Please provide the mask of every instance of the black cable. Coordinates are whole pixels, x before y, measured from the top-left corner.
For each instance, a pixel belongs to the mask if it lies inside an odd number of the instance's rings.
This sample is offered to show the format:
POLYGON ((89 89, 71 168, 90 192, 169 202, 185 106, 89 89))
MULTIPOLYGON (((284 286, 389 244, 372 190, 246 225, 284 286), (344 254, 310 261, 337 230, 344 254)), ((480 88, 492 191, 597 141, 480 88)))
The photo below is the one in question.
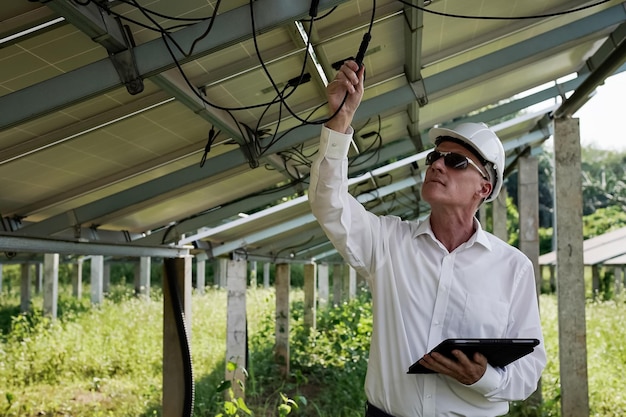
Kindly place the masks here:
MULTIPOLYGON (((180 74, 197 97, 207 105, 227 112, 238 127, 241 137, 245 140, 253 140, 248 144, 254 146, 259 156, 264 153, 274 144, 292 130, 303 125, 310 124, 316 125, 325 123, 337 114, 342 107, 343 103, 338 107, 336 112, 328 118, 313 121, 309 120, 318 109, 325 105, 325 102, 319 106, 307 117, 303 119, 293 112, 284 100, 295 92, 297 86, 287 95, 279 91, 268 71, 265 71, 277 92, 277 97, 269 102, 239 107, 224 107, 208 101, 189 80, 170 45, 170 42, 183 56, 190 56, 196 43, 208 35, 215 20, 220 2, 217 3, 209 26, 202 35, 194 40, 189 52, 185 52, 168 31, 159 24, 151 15, 176 20, 193 22, 199 20, 205 20, 209 18, 193 19, 176 18, 159 13, 141 6, 136 0, 121 0, 127 4, 131 4, 138 10, 154 25, 156 29, 115 12, 98 3, 95 3, 108 13, 113 14, 120 18, 145 28, 159 32, 180 74), (283 105, 301 124, 289 129, 281 135, 277 136, 280 119, 277 125, 274 139, 262 149, 256 136, 261 120, 257 124, 257 129, 250 133, 254 136, 250 139, 242 130, 240 124, 231 112, 266 107, 263 114, 267 112, 267 107, 275 104, 283 105)), ((363 39, 359 48, 358 57, 364 56, 371 34, 375 16, 376 2, 373 0, 372 14, 368 30, 363 39)), ((335 10, 334 8, 319 19, 311 16, 309 30, 303 65, 298 81, 302 79, 306 66, 313 22, 327 16, 335 10)), ((254 24, 253 11, 252 14, 253 36, 257 50, 256 37, 256 31, 254 24)), ((259 58, 263 68, 266 68, 259 51, 259 58)), ((315 0, 312 1, 311 12, 315 7, 315 0)), ((79 4, 87 4, 92 0, 79 4)), ((250 3, 252 11, 252 0, 250 3)))
POLYGON ((164 259, 164 264, 166 272, 166 278, 168 285, 176 326, 179 337, 178 336, 183 365, 184 384, 185 392, 181 417, 191 417, 193 412, 194 404, 194 383, 193 368, 187 326, 183 307, 176 279, 177 275, 174 263, 174 258, 164 259))
POLYGON ((204 165, 206 161, 207 154, 209 153, 214 142, 217 137, 221 132, 222 131, 218 131, 216 134, 214 127, 212 126, 209 132, 208 136, 208 140, 203 153, 200 164, 201 169, 204 165))
MULTIPOLYGON (((254 1, 250 0, 249 4, 253 42, 256 54, 259 59, 259 62, 262 68, 269 80, 277 95, 281 97, 280 101, 294 118, 302 123, 306 123, 296 113, 292 111, 290 107, 286 102, 286 97, 282 97, 282 94, 278 87, 274 81, 272 76, 267 68, 259 50, 255 24, 254 9, 253 5, 254 1)), ((301 80, 304 74, 308 57, 308 50, 310 46, 310 41, 313 25, 313 19, 311 22, 307 36, 307 41, 305 47, 304 59, 301 71, 298 79, 301 80)), ((297 87, 291 92, 293 94, 297 87)), ((311 9, 315 8, 312 4, 311 9)))
POLYGON ((548 13, 529 16, 519 16, 515 17, 507 16, 476 16, 455 14, 435 11, 424 7, 421 7, 404 0, 397 0, 401 3, 405 5, 428 13, 446 17, 466 19, 489 20, 515 20, 534 19, 552 17, 564 15, 577 12, 609 2, 610 0, 602 0, 595 3, 583 6, 573 9, 561 12, 548 13))

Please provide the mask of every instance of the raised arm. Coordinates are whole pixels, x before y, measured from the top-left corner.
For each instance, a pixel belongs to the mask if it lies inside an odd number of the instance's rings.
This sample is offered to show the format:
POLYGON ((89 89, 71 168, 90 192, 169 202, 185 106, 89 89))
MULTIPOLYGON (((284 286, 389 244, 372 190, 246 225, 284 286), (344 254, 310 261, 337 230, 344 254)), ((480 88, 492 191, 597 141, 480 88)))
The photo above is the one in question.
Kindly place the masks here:
POLYGON ((343 64, 333 81, 327 86, 327 94, 331 118, 322 129, 318 154, 312 164, 308 197, 313 213, 331 242, 348 263, 367 277, 372 262, 373 238, 378 232, 378 217, 367 211, 348 191, 348 161, 347 156, 351 141, 353 131, 350 125, 363 95, 363 68, 359 69, 358 65, 351 60, 343 64))

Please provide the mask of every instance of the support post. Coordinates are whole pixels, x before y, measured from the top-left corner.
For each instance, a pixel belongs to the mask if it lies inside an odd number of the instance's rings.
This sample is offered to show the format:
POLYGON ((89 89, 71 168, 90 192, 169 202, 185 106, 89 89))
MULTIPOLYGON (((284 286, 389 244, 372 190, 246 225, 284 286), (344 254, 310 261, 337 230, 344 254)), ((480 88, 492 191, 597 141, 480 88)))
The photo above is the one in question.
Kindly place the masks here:
POLYGON ((214 278, 215 280, 215 284, 220 288, 227 288, 227 280, 228 258, 216 258, 216 266, 215 270, 217 271, 214 278))
POLYGON ((287 263, 276 264, 276 275, 275 279, 276 295, 276 333, 275 360, 278 365, 280 374, 285 379, 289 376, 290 368, 289 330, 289 320, 290 314, 289 307, 290 275, 290 265, 287 263))
POLYGON ((332 276, 333 282, 333 306, 339 306, 342 302, 343 275, 343 264, 335 264, 333 267, 333 272, 332 276))
MULTIPOLYGON (((623 289, 624 286, 623 281, 623 271, 622 266, 618 265, 617 265, 613 267, 614 275, 614 294, 617 295, 621 293, 623 289)), ((0 276, 1 274, 1 268, 0 270, 0 276)))
POLYGON ((319 307, 320 309, 328 307, 329 297, 329 267, 327 263, 323 263, 318 265, 318 293, 319 307))
POLYGON ((499 194, 496 199, 492 202, 493 226, 493 234, 497 237, 506 242, 508 241, 507 222, 507 206, 506 208, 507 195, 506 188, 503 186, 499 194))
MULTIPOLYGON (((533 265, 536 287, 536 294, 538 299, 540 294, 542 279, 539 263, 539 254, 540 250, 539 239, 539 198, 538 175, 538 161, 536 157, 528 156, 524 156, 519 159, 518 191, 519 213, 519 229, 520 249, 531 261, 533 265)), ((539 406, 542 402, 542 398, 541 379, 537 388, 527 401, 532 405, 539 406)))
POLYGON ((44 268, 41 263, 37 263, 36 265, 35 263, 35 294, 40 294, 42 290, 43 286, 43 282, 44 268))
POLYGON ((72 293, 75 298, 80 299, 82 298, 82 275, 83 259, 79 258, 73 266, 72 275, 72 293))
POLYGON ((44 315, 54 320, 57 318, 58 288, 59 258, 59 254, 45 254, 44 256, 43 293, 44 291, 43 311, 44 315))
POLYGON ((108 261, 103 263, 103 293, 106 294, 110 293, 111 279, 111 263, 112 262, 108 261))
POLYGON ((250 261, 250 288, 256 288, 257 286, 257 262, 255 261, 250 261))
POLYGON ((102 255, 95 255, 91 257, 91 298, 92 304, 97 305, 101 304, 103 301, 103 280, 104 264, 102 255))
POLYGON ((592 277, 592 297, 595 299, 599 296, 600 292, 600 269, 599 265, 595 264, 597 265, 591 265, 592 277))
POLYGON ((304 326, 307 331, 316 328, 316 301, 317 297, 316 272, 316 263, 309 263, 304 265, 304 326))
POLYGON ((205 294, 206 278, 206 260, 198 260, 196 257, 196 289, 199 294, 205 294))
POLYGON ((244 260, 227 260, 227 288, 228 292, 227 301, 227 335, 226 358, 226 373, 225 380, 231 381, 231 385, 235 398, 245 398, 245 391, 247 360, 247 333, 246 298, 247 276, 247 262, 244 260), (229 363, 234 363, 236 367, 229 366, 229 363))
POLYGON ((270 264, 271 263, 268 262, 264 263, 263 276, 263 285, 265 289, 268 289, 270 285, 270 264))
POLYGON ((31 286, 30 265, 28 264, 21 264, 21 277, 20 300, 21 298, 20 307, 20 311, 24 313, 30 311, 31 303, 31 292, 32 284, 31 286))
POLYGON ((478 218, 481 225, 484 230, 488 230, 487 219, 487 209, 486 204, 481 204, 478 210, 478 218))
POLYGON ((555 120, 554 146, 555 150, 555 195, 557 250, 557 282, 561 400, 562 415, 570 417, 589 417, 585 308, 585 292, 583 268, 582 198, 581 156, 579 126, 578 119, 565 118, 555 120))
MULTIPOLYGON (((189 386, 189 382, 185 377, 183 358, 188 354, 181 349, 180 338, 184 336, 179 333, 176 323, 176 311, 173 303, 181 303, 186 329, 191 329, 191 285, 192 277, 191 256, 180 258, 172 258, 164 259, 163 288, 163 382, 162 415, 166 417, 186 415, 183 413, 186 401, 193 391, 193 383, 189 386), (169 280, 174 280, 178 290, 178 301, 170 291, 169 280)), ((186 341, 190 344, 191 335, 186 341)))
POLYGON ((145 298, 149 299, 150 295, 151 277, 151 257, 147 256, 142 256, 139 260, 139 294, 145 298))
POLYGON ((345 300, 351 300, 355 298, 356 294, 356 272, 349 264, 344 264, 343 273, 343 286, 344 284, 343 292, 343 296, 345 300))

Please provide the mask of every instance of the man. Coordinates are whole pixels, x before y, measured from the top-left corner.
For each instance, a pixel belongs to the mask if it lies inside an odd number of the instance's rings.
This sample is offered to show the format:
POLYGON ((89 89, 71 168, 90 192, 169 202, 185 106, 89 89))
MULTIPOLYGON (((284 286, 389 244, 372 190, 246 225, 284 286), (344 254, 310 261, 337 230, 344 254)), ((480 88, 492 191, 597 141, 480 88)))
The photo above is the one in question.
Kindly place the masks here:
POLYGON ((532 264, 521 252, 483 230, 474 215, 481 203, 495 199, 503 182, 504 151, 497 135, 483 124, 463 124, 456 130, 434 129, 429 133, 437 148, 426 159, 427 168, 421 194, 431 207, 431 215, 424 221, 404 221, 394 216, 377 216, 367 211, 347 191, 347 153, 353 131, 350 124, 363 95, 363 70, 354 61, 346 61, 327 89, 331 118, 322 129, 319 152, 312 166, 309 199, 314 214, 329 238, 348 263, 367 279, 372 294, 374 322, 365 388, 368 403, 366 416, 412 417, 417 416, 474 416, 487 417, 507 414, 509 401, 525 399, 534 391, 546 361, 535 290, 535 282, 532 264), (454 350, 456 361, 429 351, 445 338, 537 338, 541 343, 532 353, 502 368, 493 368, 481 353, 468 357, 458 350, 454 350), (417 360, 434 374, 407 374, 408 367, 417 360))

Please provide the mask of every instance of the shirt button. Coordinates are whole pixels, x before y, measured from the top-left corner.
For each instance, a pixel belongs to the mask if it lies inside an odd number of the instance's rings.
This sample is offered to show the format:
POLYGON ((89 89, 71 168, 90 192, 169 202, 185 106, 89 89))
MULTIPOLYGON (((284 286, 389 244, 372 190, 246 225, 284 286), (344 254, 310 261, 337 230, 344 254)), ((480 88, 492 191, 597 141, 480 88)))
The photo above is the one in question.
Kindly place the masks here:
POLYGON ((430 399, 432 398, 432 394, 431 396, 430 394, 426 396, 429 400, 430 399))

